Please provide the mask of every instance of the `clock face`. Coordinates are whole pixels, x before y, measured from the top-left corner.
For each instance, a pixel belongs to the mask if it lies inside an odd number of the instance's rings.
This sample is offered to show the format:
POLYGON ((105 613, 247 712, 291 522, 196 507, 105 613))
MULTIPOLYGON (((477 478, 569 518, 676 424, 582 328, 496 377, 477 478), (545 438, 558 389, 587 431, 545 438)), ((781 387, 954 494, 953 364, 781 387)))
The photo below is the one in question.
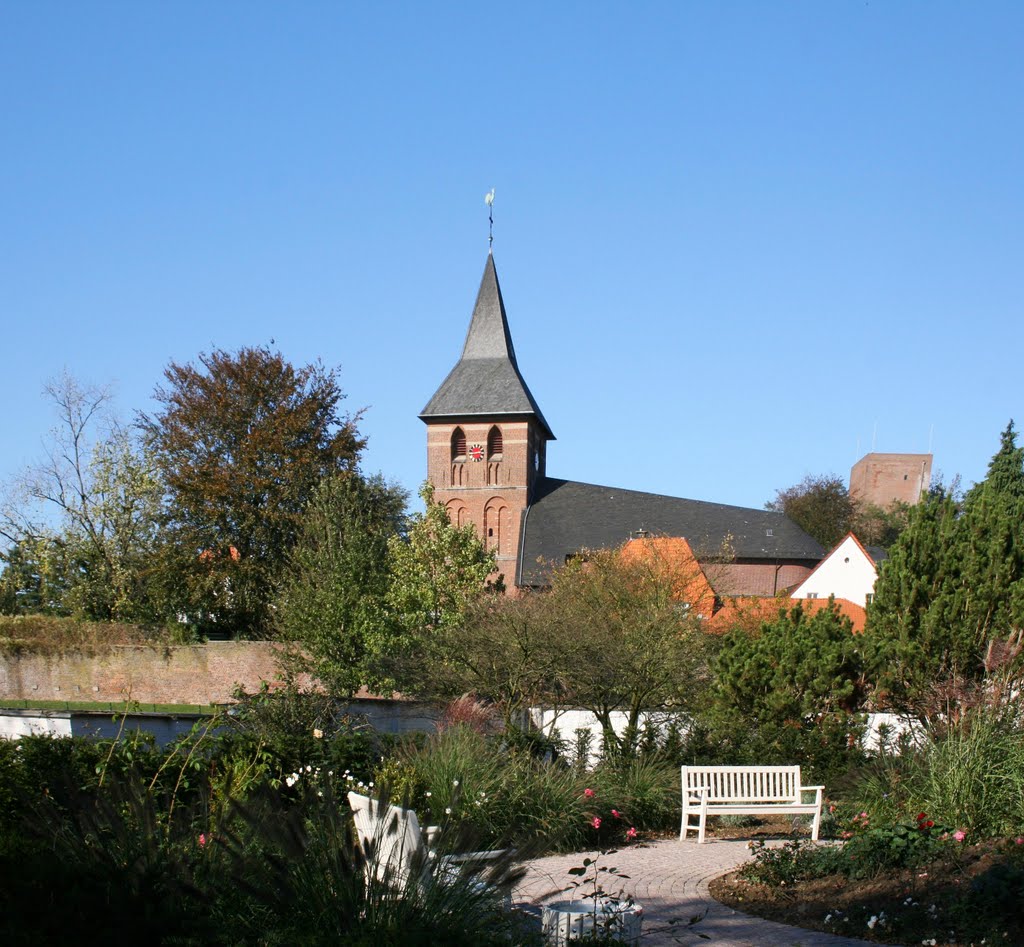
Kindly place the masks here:
POLYGON ((471 460, 478 462, 484 460, 485 450, 484 445, 478 444, 471 444, 468 449, 468 454, 471 460))

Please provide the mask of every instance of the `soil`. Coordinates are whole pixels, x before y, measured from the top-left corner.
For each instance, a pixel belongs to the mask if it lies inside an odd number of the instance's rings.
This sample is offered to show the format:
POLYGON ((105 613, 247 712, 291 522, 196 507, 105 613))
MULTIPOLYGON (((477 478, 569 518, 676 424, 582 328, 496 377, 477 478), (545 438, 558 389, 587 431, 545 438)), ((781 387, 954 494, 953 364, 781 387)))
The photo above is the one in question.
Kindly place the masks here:
MULTIPOLYGON (((991 869, 1001 858, 994 844, 962 848, 957 861, 939 862, 914 870, 891 870, 870 879, 849 879, 840 874, 773 887, 748 881, 735 872, 712 881, 709 892, 716 900, 739 911, 799 927, 888 944, 915 945, 935 943, 937 947, 964 947, 973 943, 1024 945, 1024 927, 1016 905, 1004 904, 1005 929, 985 940, 958 939, 955 932, 967 919, 957 914, 957 904, 974 880, 991 869), (870 928, 867 922, 872 916, 883 920, 870 928)), ((792 830, 778 832, 778 827, 736 828, 721 825, 715 832, 716 836, 762 838, 767 834, 793 839, 792 830)))

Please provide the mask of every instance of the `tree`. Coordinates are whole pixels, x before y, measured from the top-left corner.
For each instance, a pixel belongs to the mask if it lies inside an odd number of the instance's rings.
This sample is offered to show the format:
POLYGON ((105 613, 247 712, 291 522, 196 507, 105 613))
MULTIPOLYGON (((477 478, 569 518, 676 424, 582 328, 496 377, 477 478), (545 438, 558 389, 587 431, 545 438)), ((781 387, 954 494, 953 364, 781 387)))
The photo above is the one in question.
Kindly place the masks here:
POLYGON ((552 586, 545 599, 549 625, 561 663, 561 684, 571 705, 592 711, 603 728, 606 754, 626 754, 636 749, 643 714, 654 711, 694 709, 699 706, 708 683, 708 658, 716 641, 704 631, 698 611, 686 598, 686 590, 701 587, 695 580, 696 561, 688 568, 686 563, 661 555, 657 542, 647 541, 644 554, 624 555, 622 550, 601 550, 579 554, 553 573, 552 586), (613 726, 615 712, 626 713, 626 726, 620 735, 613 726))
POLYGON ((854 526, 856 507, 842 479, 832 474, 821 476, 808 475, 798 484, 787 489, 777 491, 776 498, 765 505, 766 509, 784 514, 827 549, 833 548, 854 526))
POLYGON ((407 535, 393 537, 390 542, 394 578, 388 600, 400 622, 412 633, 437 635, 447 628, 461 624, 468 608, 487 589, 502 591, 497 585, 488 586, 487 581, 495 570, 495 555, 485 550, 472 524, 460 527, 453 525, 444 506, 434 501, 432 485, 425 483, 420 492, 426 511, 411 516, 407 535))
POLYGON ((388 541, 402 531, 407 493, 377 477, 365 479, 355 472, 331 475, 319 484, 301 520, 298 540, 291 553, 276 605, 276 622, 283 638, 300 646, 291 663, 292 669, 311 672, 334 697, 350 697, 362 684, 390 691, 394 684, 381 670, 381 659, 393 646, 394 623, 389 618, 385 604, 390 581, 388 541))
POLYGON ((940 682, 981 680, 986 674, 985 655, 991 641, 1006 638, 1024 623, 1024 449, 1018 448, 1012 420, 1001 436, 1000 449, 992 459, 986 478, 968 491, 961 503, 939 485, 910 513, 908 525, 881 568, 873 601, 868 610, 867 636, 871 647, 871 671, 882 699, 905 707, 918 702, 940 682))
POLYGON ((298 534, 301 516, 320 480, 335 473, 355 470, 364 443, 355 427, 360 416, 341 415, 338 406, 344 397, 334 372, 315 364, 296 369, 279 354, 262 347, 200 354, 197 365, 171 363, 165 372, 166 385, 154 391, 161 410, 140 420, 159 465, 167 491, 168 535, 174 547, 164 566, 169 610, 188 612, 194 620, 235 633, 264 634, 271 628, 269 603, 298 534))
POLYGON ((469 693, 494 704, 500 711, 506 728, 522 726, 524 715, 530 707, 559 705, 565 702, 565 657, 551 632, 547 594, 540 592, 527 592, 515 598, 502 595, 481 596, 469 605, 460 623, 447 625, 441 634, 424 636, 421 649, 426 671, 419 684, 419 694, 439 700, 451 701, 469 693))
POLYGON ((52 538, 31 538, 25 537, 12 544, 0 557, 4 564, 0 577, 0 614, 14 615, 25 614, 68 614, 67 574, 63 552, 52 538))
POLYGON ((0 532, 38 563, 49 583, 45 607, 91 619, 133 620, 149 617, 146 574, 155 543, 162 491, 151 456, 110 413, 111 394, 107 388, 83 385, 66 373, 48 384, 43 390, 56 407, 59 421, 46 443, 46 460, 25 470, 9 489, 0 516, 0 532))
POLYGON ((710 719, 718 754, 724 752, 731 759, 762 763, 790 763, 795 759, 805 760, 820 773, 844 769, 850 748, 859 745, 857 738, 863 726, 856 714, 865 697, 864 665, 859 637, 854 635, 850 620, 841 614, 832 601, 829 608, 809 614, 798 604, 790 610, 780 609, 777 620, 763 623, 755 635, 738 628, 726 634, 714 665, 714 688, 710 719))

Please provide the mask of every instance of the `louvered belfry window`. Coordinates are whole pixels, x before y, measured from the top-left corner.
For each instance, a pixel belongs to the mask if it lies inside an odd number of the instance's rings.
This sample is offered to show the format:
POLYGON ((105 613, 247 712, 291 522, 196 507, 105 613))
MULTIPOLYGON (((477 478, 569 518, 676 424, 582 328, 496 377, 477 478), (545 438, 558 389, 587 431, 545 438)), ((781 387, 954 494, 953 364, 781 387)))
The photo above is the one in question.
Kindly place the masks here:
POLYGON ((452 460, 465 459, 466 453, 466 436, 463 430, 460 426, 453 432, 451 445, 452 460))
POLYGON ((495 426, 491 428, 488 438, 488 455, 489 459, 499 459, 503 453, 503 437, 500 428, 495 426))

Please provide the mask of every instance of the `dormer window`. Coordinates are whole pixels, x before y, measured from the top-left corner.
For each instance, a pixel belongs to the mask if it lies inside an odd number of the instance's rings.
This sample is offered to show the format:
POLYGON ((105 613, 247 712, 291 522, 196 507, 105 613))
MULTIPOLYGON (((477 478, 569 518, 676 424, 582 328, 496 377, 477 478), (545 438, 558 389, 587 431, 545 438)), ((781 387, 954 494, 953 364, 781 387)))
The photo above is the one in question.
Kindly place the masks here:
POLYGON ((500 461, 503 457, 503 436, 499 427, 495 425, 490 430, 488 436, 487 451, 489 461, 500 461))
POLYGON ((451 456, 452 462, 466 462, 467 444, 465 433, 461 427, 457 427, 453 432, 451 440, 451 456))

